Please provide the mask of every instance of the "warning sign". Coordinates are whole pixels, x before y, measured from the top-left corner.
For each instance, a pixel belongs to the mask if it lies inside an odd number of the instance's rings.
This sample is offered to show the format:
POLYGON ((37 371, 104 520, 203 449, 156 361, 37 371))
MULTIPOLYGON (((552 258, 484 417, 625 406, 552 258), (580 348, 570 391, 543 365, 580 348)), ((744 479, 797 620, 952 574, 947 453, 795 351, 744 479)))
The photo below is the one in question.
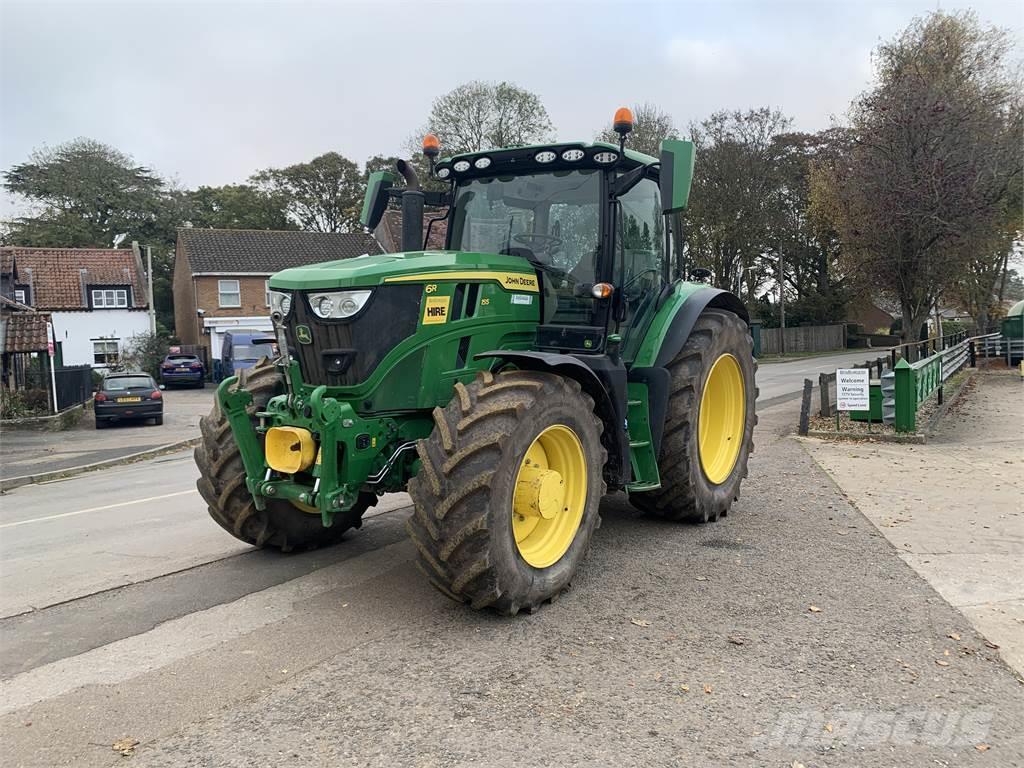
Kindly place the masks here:
POLYGON ((869 410, 870 406, 869 394, 870 384, 870 371, 865 368, 862 369, 836 369, 836 390, 837 410, 842 411, 860 411, 869 410))

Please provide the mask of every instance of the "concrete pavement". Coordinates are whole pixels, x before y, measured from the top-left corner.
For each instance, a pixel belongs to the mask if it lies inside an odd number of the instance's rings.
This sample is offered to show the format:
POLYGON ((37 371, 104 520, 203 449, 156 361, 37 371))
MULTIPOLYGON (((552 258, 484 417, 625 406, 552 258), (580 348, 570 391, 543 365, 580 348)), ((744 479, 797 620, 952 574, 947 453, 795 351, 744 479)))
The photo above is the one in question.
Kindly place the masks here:
POLYGON ((846 494, 896 549, 900 557, 933 585, 946 600, 962 611, 1024 679, 1024 387, 1015 371, 979 373, 941 423, 929 444, 912 446, 885 443, 841 444, 810 440, 804 444, 846 494))
MULTIPOLYGON (((700 527, 671 525, 636 514, 620 496, 606 499, 592 552, 570 593, 535 615, 507 619, 469 612, 433 592, 413 565, 413 550, 402 534, 403 496, 332 550, 291 557, 251 551, 230 555, 234 541, 210 522, 195 495, 167 499, 153 513, 180 522, 181 541, 169 521, 163 531, 169 553, 199 545, 201 521, 224 540, 196 566, 139 581, 148 564, 124 558, 119 574, 133 584, 86 595, 112 571, 87 553, 53 579, 81 583, 70 602, 0 621, 1 644, 23 663, 5 667, 0 688, 0 737, 10 766, 111 765, 125 761, 110 745, 123 738, 139 742, 131 762, 145 766, 404 765, 804 765, 854 766, 1013 765, 1024 761, 1024 689, 981 636, 916 573, 868 520, 849 503, 788 432, 794 422, 793 405, 762 412, 750 478, 732 515, 719 523, 700 527)), ((130 537, 148 502, 74 515, 78 538, 130 537)), ((35 530, 35 559, 44 561, 67 542, 49 528, 56 520, 0 529, 0 544, 10 531, 35 530)), ((46 511, 27 504, 41 488, 20 488, 3 499, 5 522, 22 522, 46 511), (8 514, 11 501, 26 511, 8 514)), ((119 487, 115 469, 61 483, 83 510, 94 506, 86 478, 119 487)), ((167 485, 135 490, 175 492, 188 474, 187 461, 157 467, 167 485)), ((16 574, 11 584, 52 594, 45 569, 37 569, 37 588, 16 574)))

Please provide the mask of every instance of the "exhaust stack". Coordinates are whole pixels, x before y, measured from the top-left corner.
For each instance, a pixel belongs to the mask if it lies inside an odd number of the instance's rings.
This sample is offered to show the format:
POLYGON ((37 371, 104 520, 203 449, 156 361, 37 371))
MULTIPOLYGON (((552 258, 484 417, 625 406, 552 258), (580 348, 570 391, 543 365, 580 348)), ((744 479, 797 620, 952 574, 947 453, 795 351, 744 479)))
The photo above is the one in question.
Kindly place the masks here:
POLYGON ((423 249, 423 230, 424 194, 420 188, 418 177, 415 170, 410 163, 400 159, 397 163, 397 170, 406 181, 406 188, 402 193, 402 229, 401 246, 403 251, 415 251, 423 249))

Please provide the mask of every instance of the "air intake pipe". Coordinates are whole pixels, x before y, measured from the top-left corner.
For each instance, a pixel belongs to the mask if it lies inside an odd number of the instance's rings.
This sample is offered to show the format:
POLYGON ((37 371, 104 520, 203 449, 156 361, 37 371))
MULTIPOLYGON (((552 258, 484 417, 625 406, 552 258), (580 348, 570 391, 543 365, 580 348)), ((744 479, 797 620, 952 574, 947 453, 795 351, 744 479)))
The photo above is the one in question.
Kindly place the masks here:
POLYGON ((411 164, 401 159, 397 161, 397 170, 405 180, 406 187, 402 194, 402 250, 407 252, 422 250, 423 246, 423 229, 424 195, 420 188, 417 174, 411 164))

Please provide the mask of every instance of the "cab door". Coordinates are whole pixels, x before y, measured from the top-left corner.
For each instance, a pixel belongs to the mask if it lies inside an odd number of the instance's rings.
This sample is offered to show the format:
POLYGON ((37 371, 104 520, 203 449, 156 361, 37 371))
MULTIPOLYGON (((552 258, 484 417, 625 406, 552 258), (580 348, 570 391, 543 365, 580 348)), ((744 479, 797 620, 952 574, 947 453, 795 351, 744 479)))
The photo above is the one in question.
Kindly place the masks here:
POLYGON ((658 299, 669 280, 670 258, 658 182, 651 178, 644 178, 620 198, 617 208, 616 245, 616 276, 614 282, 623 302, 625 318, 619 323, 619 332, 622 337, 622 357, 627 366, 632 362, 656 311, 658 299))

